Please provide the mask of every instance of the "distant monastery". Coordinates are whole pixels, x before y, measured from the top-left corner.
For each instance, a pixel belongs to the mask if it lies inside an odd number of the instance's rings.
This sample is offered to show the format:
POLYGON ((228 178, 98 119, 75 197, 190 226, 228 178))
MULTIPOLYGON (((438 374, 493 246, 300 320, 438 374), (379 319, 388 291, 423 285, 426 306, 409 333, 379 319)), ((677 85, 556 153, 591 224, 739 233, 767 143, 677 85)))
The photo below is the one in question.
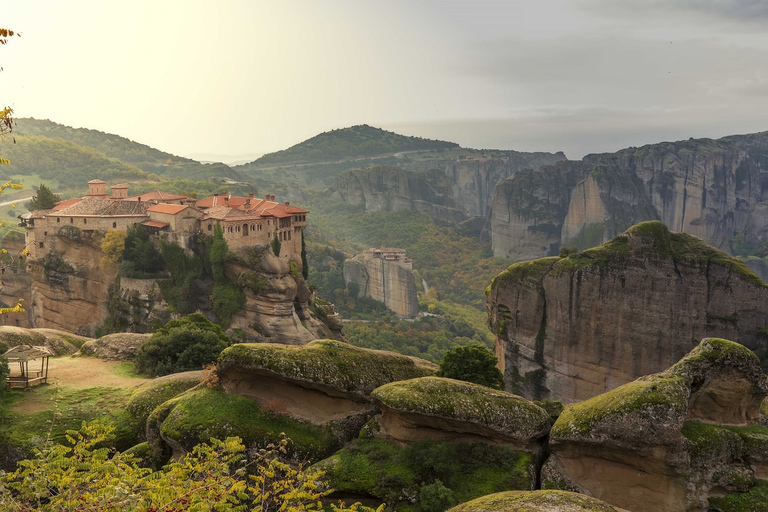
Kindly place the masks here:
POLYGON ((95 179, 88 182, 89 191, 85 197, 60 201, 53 209, 33 211, 20 216, 21 224, 25 229, 25 243, 31 259, 39 259, 55 249, 56 235, 76 232, 84 238, 93 238, 95 232, 101 236, 110 229, 127 230, 130 226, 141 225, 151 235, 177 244, 186 250, 191 250, 191 240, 202 234, 212 235, 217 221, 221 224, 224 237, 230 248, 269 244, 276 237, 281 243, 280 257, 286 259, 300 253, 304 228, 308 211, 285 203, 275 202, 275 195, 266 195, 263 200, 251 194, 247 197, 236 197, 222 193, 200 200, 190 197, 155 190, 134 196, 127 196, 127 185, 115 185, 111 187, 111 195, 106 194, 106 182, 95 179))

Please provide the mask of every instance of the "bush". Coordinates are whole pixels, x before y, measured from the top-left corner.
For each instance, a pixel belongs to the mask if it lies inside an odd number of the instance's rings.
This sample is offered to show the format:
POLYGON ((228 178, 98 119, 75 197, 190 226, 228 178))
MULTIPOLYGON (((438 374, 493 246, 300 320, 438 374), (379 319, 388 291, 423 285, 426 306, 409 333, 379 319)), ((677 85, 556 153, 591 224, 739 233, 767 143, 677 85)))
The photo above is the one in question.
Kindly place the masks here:
POLYGON ((438 376, 471 382, 496 389, 504 389, 504 379, 502 373, 496 366, 498 361, 495 355, 485 346, 478 345, 458 346, 446 353, 440 365, 440 369, 437 374, 438 376))
POLYGON ((222 350, 232 344, 219 326, 209 321, 201 313, 194 313, 180 319, 170 321, 163 327, 157 330, 140 348, 136 359, 136 368, 138 372, 152 376, 158 376, 185 371, 201 369, 204 365, 215 361, 222 350))

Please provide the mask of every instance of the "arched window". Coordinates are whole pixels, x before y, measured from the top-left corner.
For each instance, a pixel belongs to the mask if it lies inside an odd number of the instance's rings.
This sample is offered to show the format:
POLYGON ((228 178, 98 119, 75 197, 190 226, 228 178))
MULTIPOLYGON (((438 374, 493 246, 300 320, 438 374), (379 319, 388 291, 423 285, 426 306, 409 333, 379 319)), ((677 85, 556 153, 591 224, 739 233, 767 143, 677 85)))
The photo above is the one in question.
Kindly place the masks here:
POLYGON ((212 224, 208 224, 207 228, 209 232, 210 231, 212 230, 212 224))
POLYGON ((84 224, 87 224, 87 218, 82 219, 84 220, 84 224))
POLYGON ((242 232, 243 236, 248 236, 249 227, 248 224, 243 224, 242 228, 242 232))
POLYGON ((117 228, 117 223, 115 222, 113 222, 112 225, 113 228, 117 228))

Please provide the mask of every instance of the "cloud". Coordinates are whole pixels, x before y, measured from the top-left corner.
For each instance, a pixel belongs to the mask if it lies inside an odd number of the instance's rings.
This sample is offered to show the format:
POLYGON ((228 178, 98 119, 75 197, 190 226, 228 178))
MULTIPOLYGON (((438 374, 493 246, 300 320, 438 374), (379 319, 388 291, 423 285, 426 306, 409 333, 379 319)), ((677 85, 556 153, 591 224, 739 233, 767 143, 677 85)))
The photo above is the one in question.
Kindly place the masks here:
POLYGON ((620 2, 613 0, 583 0, 582 5, 590 11, 622 16, 641 14, 653 17, 661 17, 671 14, 696 13, 721 20, 726 19, 742 22, 755 23, 761 23, 768 18, 768 3, 763 0, 627 0, 620 2))

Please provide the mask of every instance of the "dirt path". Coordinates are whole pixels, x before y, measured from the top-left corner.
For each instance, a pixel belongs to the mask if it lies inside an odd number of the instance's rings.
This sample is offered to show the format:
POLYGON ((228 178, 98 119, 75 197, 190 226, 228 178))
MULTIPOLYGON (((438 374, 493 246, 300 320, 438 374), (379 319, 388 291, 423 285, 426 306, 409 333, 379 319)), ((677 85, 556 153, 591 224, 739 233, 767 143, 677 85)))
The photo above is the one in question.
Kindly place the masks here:
POLYGON ((137 386, 152 379, 125 376, 118 373, 118 368, 126 363, 119 361, 107 361, 90 357, 62 357, 51 359, 49 365, 49 383, 76 389, 81 389, 95 387, 120 387, 124 388, 137 386))

